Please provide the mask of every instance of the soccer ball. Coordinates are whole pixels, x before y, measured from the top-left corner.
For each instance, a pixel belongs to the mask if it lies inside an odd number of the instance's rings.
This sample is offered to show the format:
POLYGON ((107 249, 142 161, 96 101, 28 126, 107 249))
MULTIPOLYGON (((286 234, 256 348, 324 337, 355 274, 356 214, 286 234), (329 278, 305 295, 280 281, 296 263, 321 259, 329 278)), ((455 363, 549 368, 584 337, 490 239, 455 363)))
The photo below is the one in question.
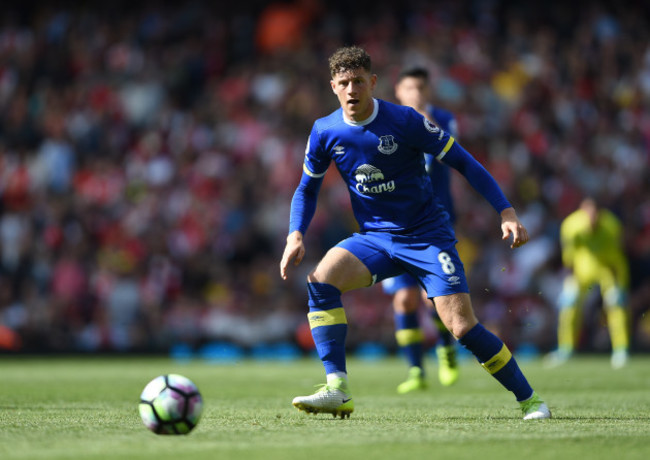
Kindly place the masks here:
POLYGON ((139 412, 145 426, 156 434, 187 434, 195 427, 199 420, 203 406, 202 398, 196 385, 186 377, 176 374, 160 375, 146 385, 140 397, 139 412))

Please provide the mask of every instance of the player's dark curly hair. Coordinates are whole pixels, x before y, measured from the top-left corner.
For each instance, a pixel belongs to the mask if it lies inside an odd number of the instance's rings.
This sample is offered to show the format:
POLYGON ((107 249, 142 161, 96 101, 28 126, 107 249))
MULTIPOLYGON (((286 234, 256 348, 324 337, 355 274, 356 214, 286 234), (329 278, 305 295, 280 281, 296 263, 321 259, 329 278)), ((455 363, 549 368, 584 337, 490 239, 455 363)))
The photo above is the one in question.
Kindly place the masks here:
POLYGON ((346 47, 340 48, 331 55, 329 59, 329 67, 332 78, 338 73, 361 68, 371 72, 371 59, 368 53, 362 48, 355 46, 346 47))

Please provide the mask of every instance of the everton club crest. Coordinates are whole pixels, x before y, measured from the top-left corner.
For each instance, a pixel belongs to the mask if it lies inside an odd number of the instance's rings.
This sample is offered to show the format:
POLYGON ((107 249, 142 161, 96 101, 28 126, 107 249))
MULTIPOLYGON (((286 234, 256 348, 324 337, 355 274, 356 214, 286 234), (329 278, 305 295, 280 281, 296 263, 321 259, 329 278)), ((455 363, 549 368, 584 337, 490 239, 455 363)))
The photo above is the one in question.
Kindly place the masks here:
POLYGON ((396 143, 393 135, 384 135, 379 138, 379 142, 378 149, 381 153, 388 155, 392 154, 397 150, 398 144, 396 143))
POLYGON ((425 117, 423 117, 424 124, 426 129, 430 132, 434 134, 440 131, 440 129, 425 117))

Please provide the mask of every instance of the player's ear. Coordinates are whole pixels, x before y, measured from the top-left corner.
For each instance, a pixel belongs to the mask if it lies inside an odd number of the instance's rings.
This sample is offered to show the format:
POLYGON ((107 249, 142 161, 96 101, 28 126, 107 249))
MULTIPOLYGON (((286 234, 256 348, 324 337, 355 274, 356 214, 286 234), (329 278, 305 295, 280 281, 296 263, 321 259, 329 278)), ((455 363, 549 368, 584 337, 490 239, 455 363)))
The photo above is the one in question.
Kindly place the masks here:
POLYGON ((401 89, 401 85, 399 83, 394 86, 394 94, 396 99, 401 102, 401 93, 402 93, 401 89))
POLYGON ((377 76, 376 74, 372 74, 370 78, 371 88, 373 91, 375 88, 377 80, 377 76))
POLYGON ((330 80, 330 83, 333 93, 336 94, 335 85, 335 84, 334 80, 330 80))

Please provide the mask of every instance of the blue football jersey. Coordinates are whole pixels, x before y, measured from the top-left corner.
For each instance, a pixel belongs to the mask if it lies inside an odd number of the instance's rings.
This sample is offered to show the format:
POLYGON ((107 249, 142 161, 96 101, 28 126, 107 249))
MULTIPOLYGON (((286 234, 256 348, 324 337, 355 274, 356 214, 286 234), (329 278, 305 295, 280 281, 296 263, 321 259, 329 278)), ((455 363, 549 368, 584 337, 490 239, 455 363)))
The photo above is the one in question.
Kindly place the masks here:
POLYGON ((307 145, 303 171, 310 177, 317 178, 324 176, 331 162, 334 162, 349 190, 353 211, 361 231, 422 232, 434 232, 447 237, 454 237, 446 214, 432 193, 432 184, 425 168, 425 152, 441 158, 454 144, 454 138, 411 108, 375 99, 373 115, 360 123, 344 119, 342 109, 338 109, 328 116, 317 120, 314 124, 307 145))
MULTIPOLYGON (((455 223, 455 214, 451 192, 451 172, 449 167, 435 160, 434 155, 425 154, 427 170, 430 176, 434 192, 434 196, 444 208, 447 212, 452 223, 455 223)), ((436 125, 449 134, 454 138, 458 138, 458 131, 457 124, 452 112, 431 105, 427 105, 426 110, 430 117, 435 121, 436 125)))

